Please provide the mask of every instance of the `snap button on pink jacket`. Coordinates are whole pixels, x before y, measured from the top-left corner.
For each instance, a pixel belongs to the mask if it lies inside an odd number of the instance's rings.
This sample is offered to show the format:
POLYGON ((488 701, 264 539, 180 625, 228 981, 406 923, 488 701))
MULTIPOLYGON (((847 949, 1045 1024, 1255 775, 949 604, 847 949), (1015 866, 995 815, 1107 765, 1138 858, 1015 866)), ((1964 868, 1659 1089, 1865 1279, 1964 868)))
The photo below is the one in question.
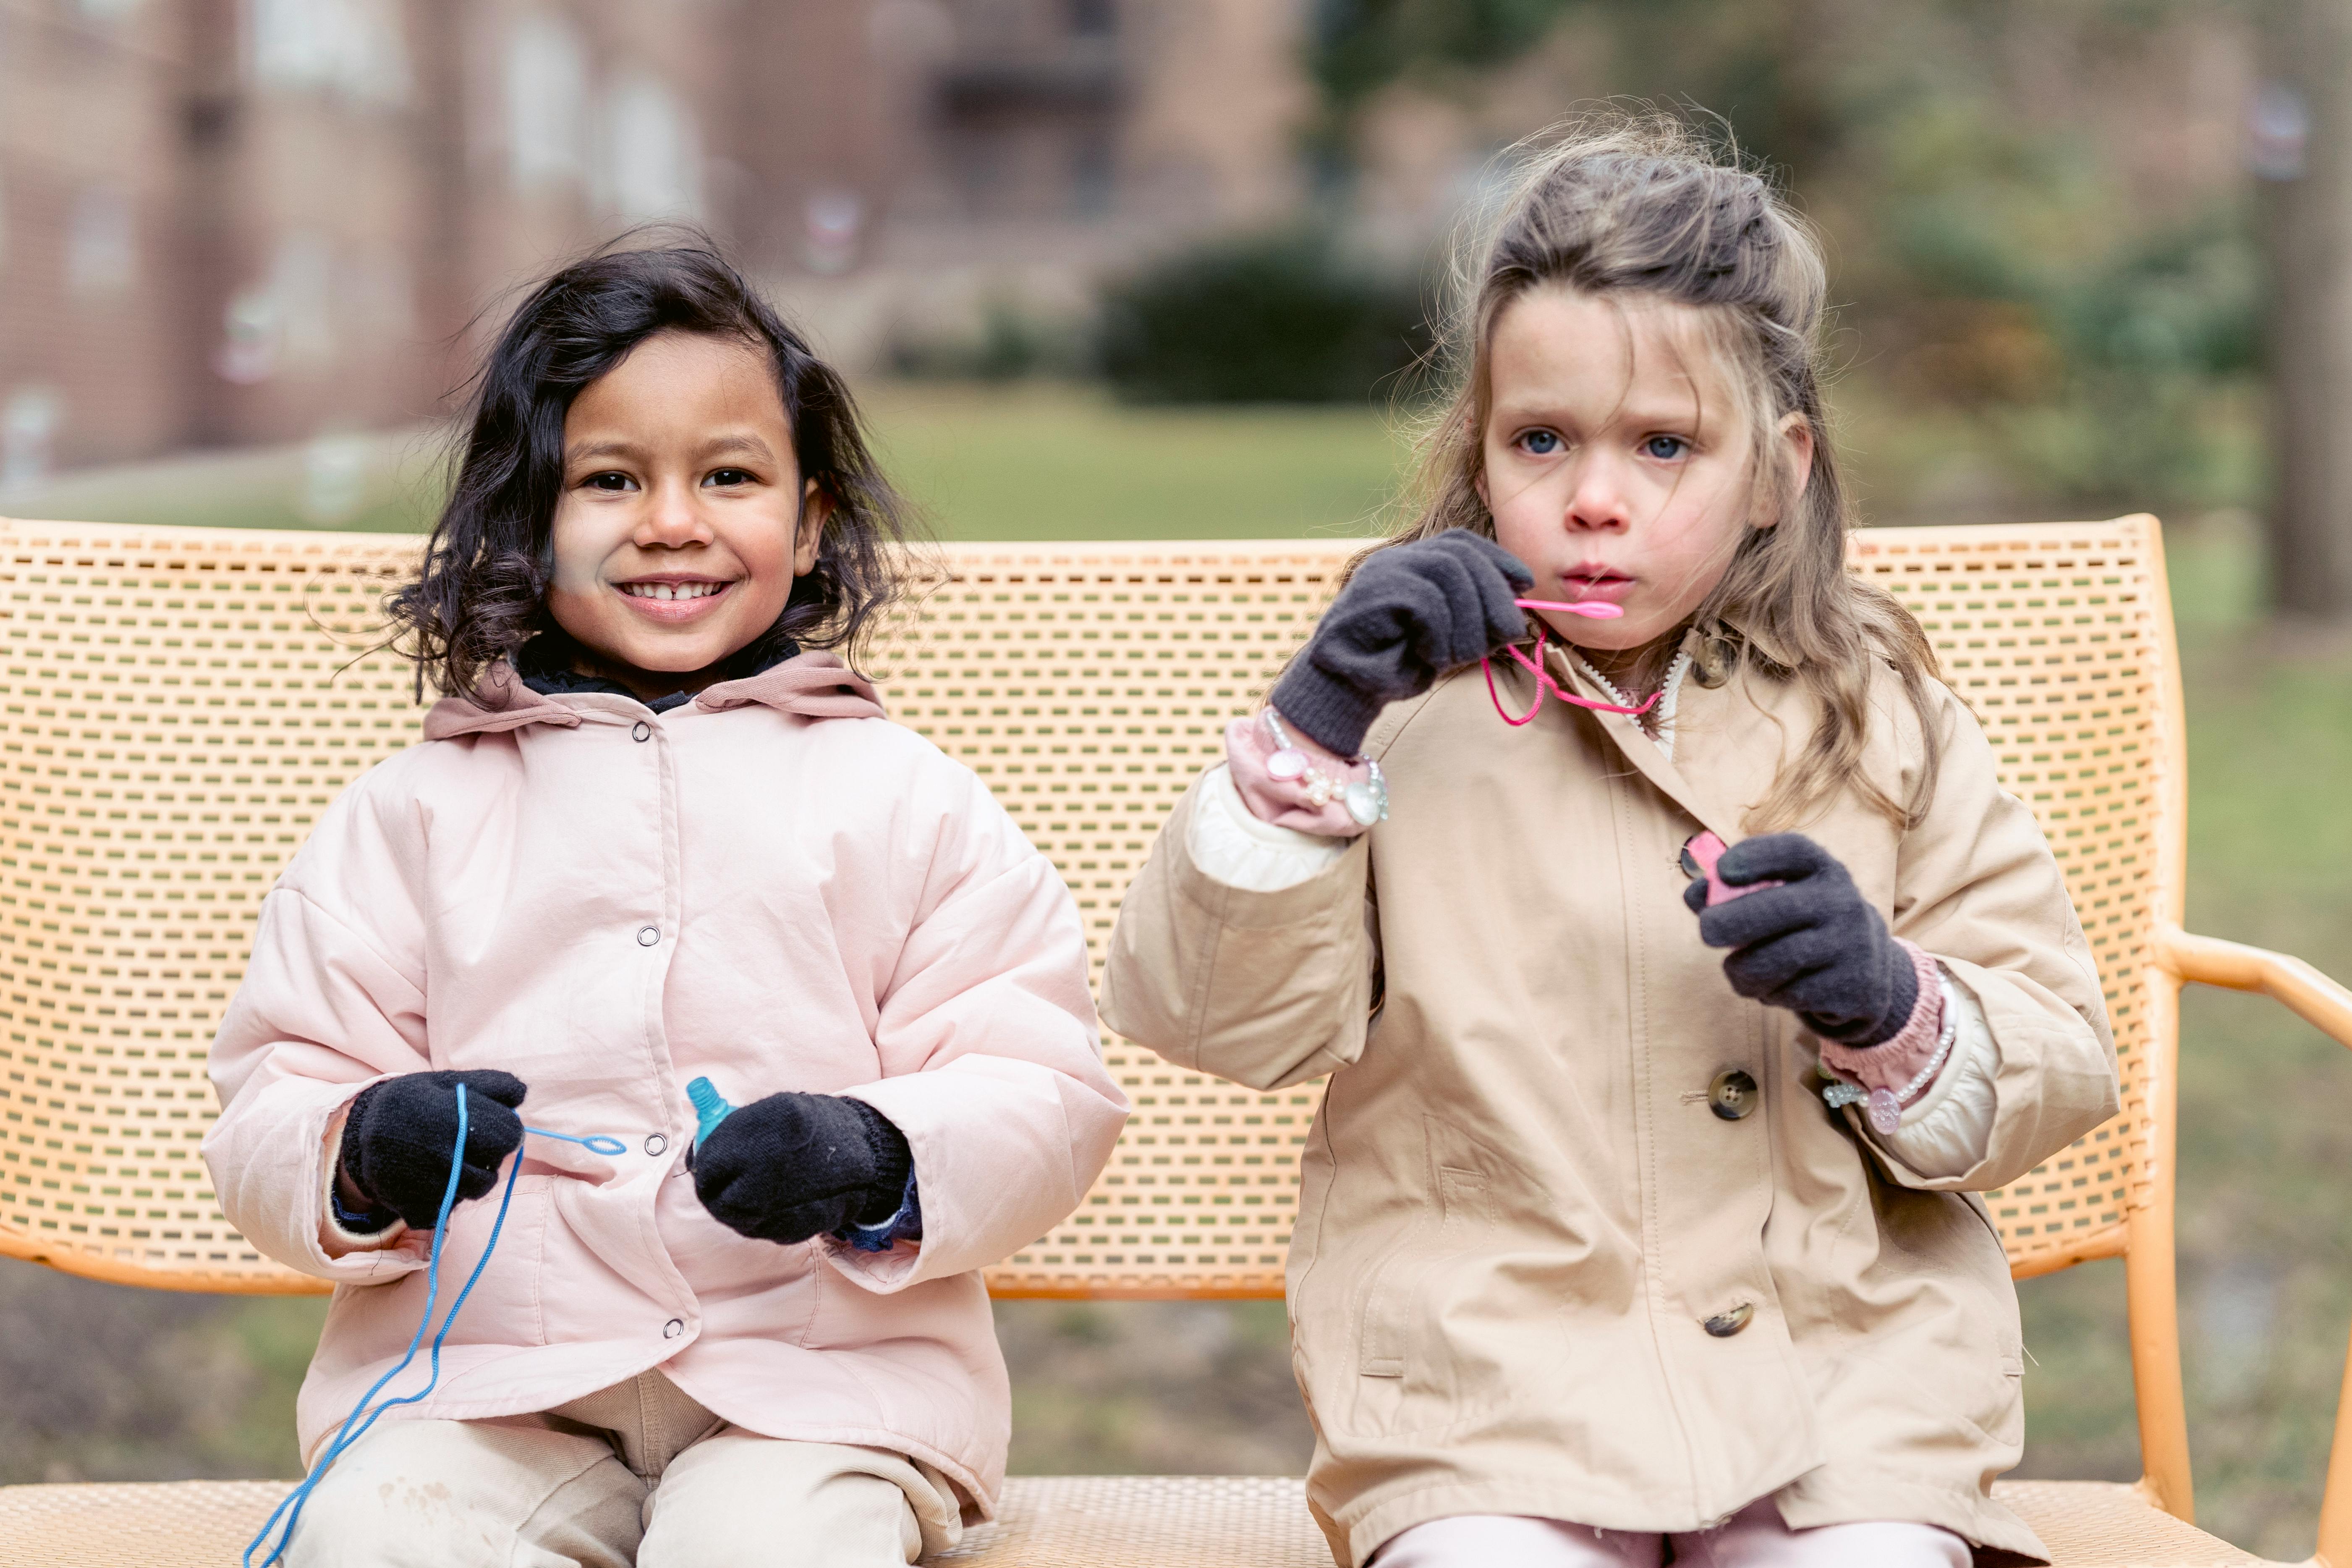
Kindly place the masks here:
MULTIPOLYGON (((985 1518, 1002 1480, 1009 1431, 1008 1384, 979 1269, 1029 1244, 1076 1208, 1110 1153, 1128 1105, 1101 1064, 1080 920, 1063 884, 970 772, 884 716, 871 687, 825 654, 808 653, 658 716, 617 695, 538 695, 506 678, 477 704, 444 700, 427 716, 425 742, 376 766, 333 804, 266 900, 252 959, 215 1043, 210 1069, 225 1108, 204 1147, 226 1215, 263 1252, 339 1286, 297 1413, 306 1457, 404 1349, 424 1310, 425 1237, 404 1234, 385 1250, 331 1256, 320 1239, 330 1127, 352 1096, 382 1077, 430 1068, 505 1068, 530 1084, 524 1121, 566 1133, 617 1135, 629 1152, 608 1160, 573 1144, 530 1138, 505 1231, 447 1344, 439 1392, 387 1417, 477 1418, 544 1410, 658 1365, 688 1394, 735 1425, 772 1436, 887 1447, 940 1467, 985 1518), (696 1125, 685 1085, 703 1074, 739 1105, 783 1089, 854 1094, 884 1112, 910 1139, 926 1239, 869 1255, 825 1239, 792 1248, 736 1236, 702 1209, 683 1162, 696 1125)), ((498 1204, 496 1194, 454 1214, 443 1253, 444 1304, 480 1255, 498 1204)))

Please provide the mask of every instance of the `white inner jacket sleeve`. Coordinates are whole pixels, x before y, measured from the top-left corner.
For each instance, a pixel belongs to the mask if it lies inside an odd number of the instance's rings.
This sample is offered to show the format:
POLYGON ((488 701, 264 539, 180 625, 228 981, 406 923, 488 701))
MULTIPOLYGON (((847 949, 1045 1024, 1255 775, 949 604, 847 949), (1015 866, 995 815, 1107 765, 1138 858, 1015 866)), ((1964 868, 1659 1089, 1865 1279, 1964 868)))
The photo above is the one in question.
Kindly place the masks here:
POLYGON ((1347 851, 1349 841, 1264 823, 1250 812, 1224 763, 1205 774, 1188 830, 1187 849, 1196 868, 1213 880, 1242 891, 1275 892, 1307 882, 1337 862, 1347 851))
POLYGON ((1950 1056, 1921 1099, 1904 1111, 1895 1133, 1875 1140, 1886 1152, 1919 1176, 1932 1180, 1961 1176, 1979 1164, 1988 1154, 1997 1106, 1993 1083, 2000 1065, 2000 1053, 1981 1008, 1972 993, 1939 968, 1945 1006, 1953 1010, 1958 1022, 1950 1056))

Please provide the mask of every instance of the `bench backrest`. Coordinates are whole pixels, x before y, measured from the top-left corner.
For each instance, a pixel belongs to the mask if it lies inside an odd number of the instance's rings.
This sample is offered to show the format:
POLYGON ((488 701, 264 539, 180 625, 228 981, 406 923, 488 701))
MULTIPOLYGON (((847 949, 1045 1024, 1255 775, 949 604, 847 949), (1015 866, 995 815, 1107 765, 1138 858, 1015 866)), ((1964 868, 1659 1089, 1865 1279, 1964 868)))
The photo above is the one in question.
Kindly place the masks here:
MULTIPOLYGON (((414 537, 3 522, 0 544, 0 1252, 109 1279, 189 1290, 293 1292, 318 1287, 256 1254, 220 1215, 197 1147, 216 1107, 204 1071, 206 1047, 242 968, 259 899, 329 800, 364 768, 417 736, 408 668, 369 648, 380 595, 415 559, 414 537)), ((2122 1251, 2128 1211, 2149 1202, 2150 1149, 2167 1147, 2172 990, 2147 956, 2152 922, 2180 913, 2180 702, 2157 523, 2134 517, 2109 523, 1869 531, 1855 536, 1852 560, 1910 605, 1995 741, 2006 785, 2031 804, 2052 837, 2100 963, 2126 1077, 2122 1114, 1990 1201, 2020 1275, 2122 1251)), ((874 658, 894 715, 974 768, 1065 878, 1082 908, 1097 965, 1119 900, 1164 816, 1309 626, 1356 542, 949 545, 944 572, 893 625, 874 658)), ((1137 1106, 1110 1166, 1076 1215, 992 1274, 998 1295, 1129 1297, 1277 1296, 1297 1192, 1297 1161, 1319 1094, 1313 1086, 1266 1095, 1172 1068, 1148 1051, 1109 1037, 1105 1050, 1137 1106)))

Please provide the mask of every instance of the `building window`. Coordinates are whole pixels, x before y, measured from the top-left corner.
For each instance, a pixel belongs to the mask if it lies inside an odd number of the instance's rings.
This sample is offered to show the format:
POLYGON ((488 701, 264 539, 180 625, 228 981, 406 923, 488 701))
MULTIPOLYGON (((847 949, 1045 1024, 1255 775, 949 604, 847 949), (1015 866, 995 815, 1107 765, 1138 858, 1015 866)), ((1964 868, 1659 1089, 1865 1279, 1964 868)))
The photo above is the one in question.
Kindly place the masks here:
POLYGON ((1080 218, 1098 218, 1108 216, 1113 207, 1116 185, 1116 155, 1111 136, 1105 132, 1092 131, 1078 132, 1071 147, 1071 211, 1080 218))
POLYGON ((352 100, 395 107, 408 101, 410 73, 397 0, 246 0, 247 35, 254 77, 267 86, 330 91, 352 100))
POLYGON ((126 194, 113 187, 95 186, 82 189, 75 198, 67 237, 66 258, 68 288, 74 296, 89 300, 113 299, 130 290, 137 277, 137 250, 133 204, 126 194))
POLYGON ((505 73, 508 143, 512 184, 520 193, 576 185, 583 179, 588 68, 584 50, 575 32, 562 21, 531 16, 518 23, 508 47, 505 73))
POLYGON ((35 383, 16 387, 0 411, 0 495, 18 497, 38 489, 47 478, 52 468, 54 440, 63 419, 63 404, 54 389, 35 383))
POLYGON ((624 219, 632 223, 663 219, 699 220, 703 213, 703 165, 698 131, 690 113, 664 84, 650 77, 635 76, 621 81, 612 93, 607 110, 608 179, 607 204, 624 219))

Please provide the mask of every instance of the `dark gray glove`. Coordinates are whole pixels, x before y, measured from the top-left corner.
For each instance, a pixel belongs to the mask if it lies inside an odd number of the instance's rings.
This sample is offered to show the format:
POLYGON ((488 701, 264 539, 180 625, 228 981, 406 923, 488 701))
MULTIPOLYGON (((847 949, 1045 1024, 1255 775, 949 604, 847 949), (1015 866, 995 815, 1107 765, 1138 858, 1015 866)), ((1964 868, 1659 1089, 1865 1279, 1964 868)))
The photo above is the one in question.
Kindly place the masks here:
POLYGON ((880 1112, 862 1100, 837 1096, 784 1091, 732 1110, 692 1152, 692 1167, 697 1194, 712 1215, 741 1235, 791 1245, 856 1225, 877 1226, 898 1211, 913 1165, 910 1147, 904 1134, 880 1112))
POLYGON ((492 1188, 499 1164, 520 1146, 525 1132, 517 1110, 527 1096, 527 1086, 513 1075, 499 1070, 439 1070, 402 1075, 371 1086, 352 1101, 339 1148, 339 1173, 367 1206, 364 1212, 338 1216, 361 1232, 383 1229, 394 1215, 421 1230, 434 1227, 447 1184, 457 1129, 456 1086, 462 1081, 467 1089, 466 1158, 457 1191, 460 1202, 478 1198, 492 1188))
POLYGON ((1722 965, 1738 994, 1796 1012, 1811 1033, 1857 1049, 1881 1045, 1901 1031, 1916 1004, 1918 986, 1912 959, 1891 935, 1882 917, 1863 897, 1843 865, 1806 835, 1785 833, 1748 838, 1725 851, 1716 868, 1724 883, 1737 887, 1771 879, 1783 882, 1708 907, 1705 879, 1693 880, 1684 892, 1685 901, 1699 916, 1701 939, 1709 946, 1732 949, 1722 965))
POLYGON ((1323 616, 1310 641, 1278 681, 1270 698, 1274 707, 1305 733, 1339 757, 1354 757, 1382 706, 1426 691, 1447 670, 1472 663, 1526 636, 1527 616, 1513 602, 1532 585, 1533 576, 1517 558, 1483 536, 1457 528, 1424 540, 1377 551, 1363 562, 1323 616))

